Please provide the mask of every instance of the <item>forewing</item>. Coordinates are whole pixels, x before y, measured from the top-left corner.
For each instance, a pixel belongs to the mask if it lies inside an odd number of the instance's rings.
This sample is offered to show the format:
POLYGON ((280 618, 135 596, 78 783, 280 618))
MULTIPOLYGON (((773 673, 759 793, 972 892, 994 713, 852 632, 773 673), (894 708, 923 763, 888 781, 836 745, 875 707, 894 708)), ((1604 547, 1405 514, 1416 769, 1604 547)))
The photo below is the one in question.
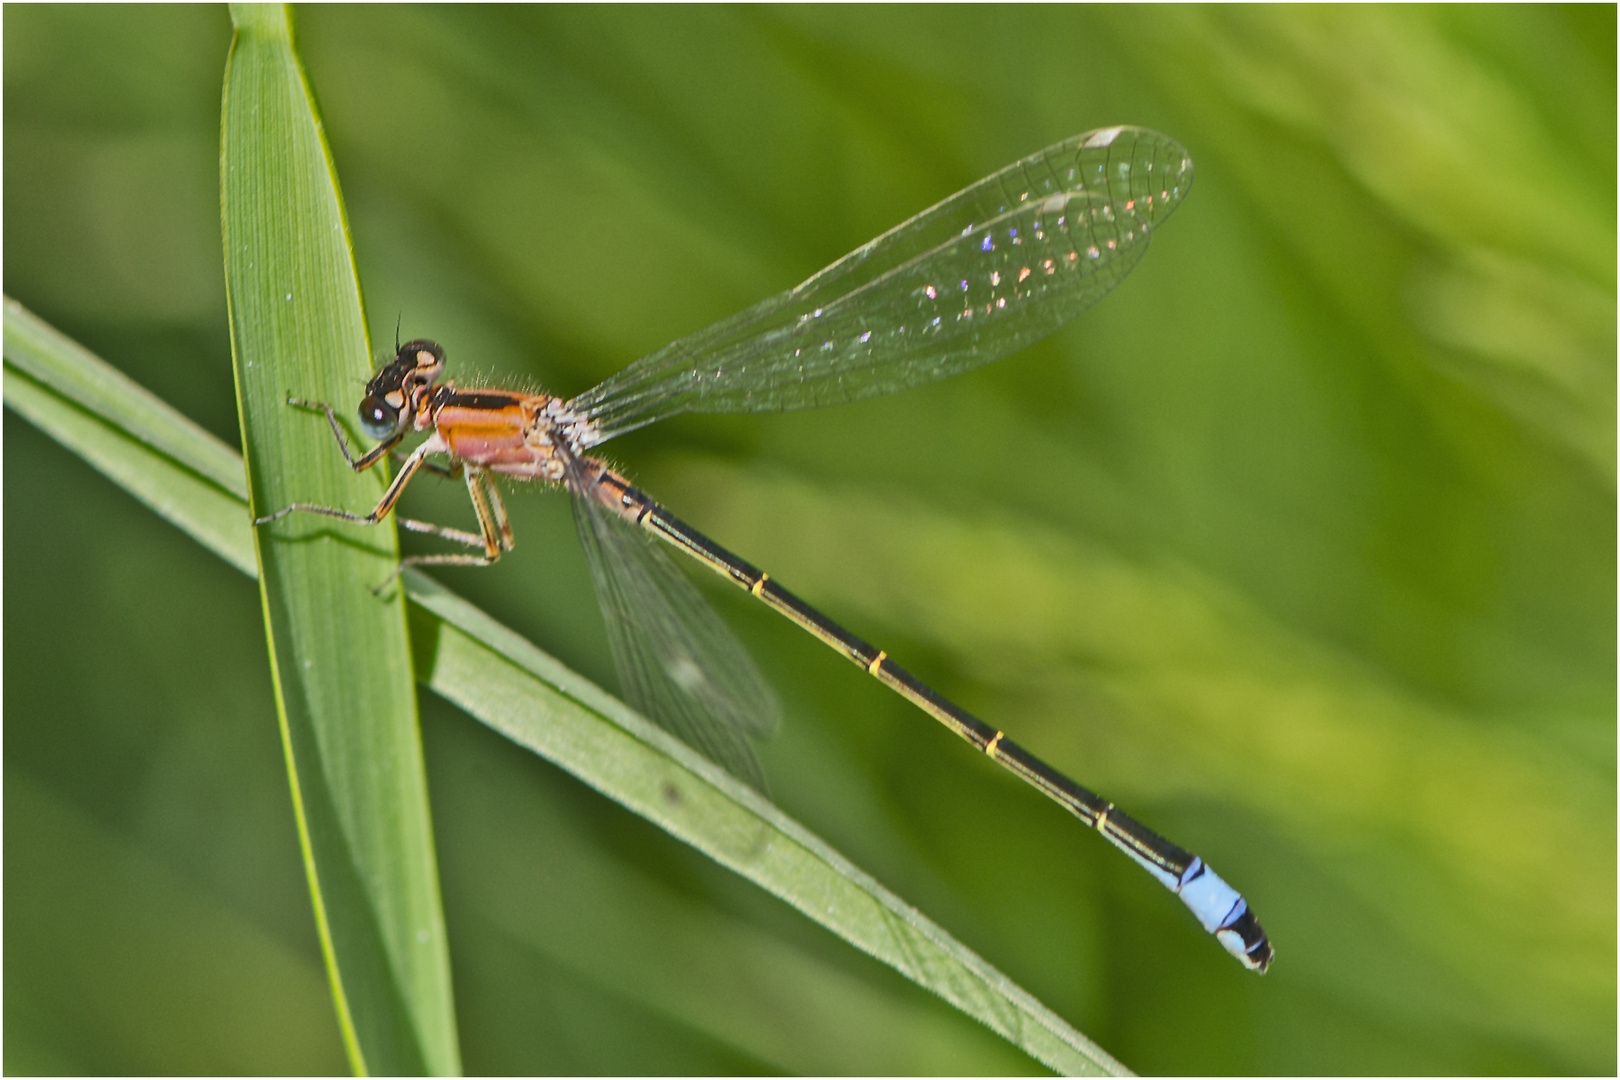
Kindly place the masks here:
POLYGON ((593 500, 576 494, 572 500, 577 528, 606 623, 611 649, 626 697, 642 713, 692 747, 763 793, 765 776, 748 740, 774 732, 780 714, 777 700, 744 647, 654 538, 629 524, 593 500))
POLYGON ((1052 333, 1109 292, 1141 258, 1152 230, 1165 220, 1190 188, 1193 166, 1184 148, 1161 133, 1123 126, 1083 134, 1017 162, 912 218, 785 293, 648 355, 570 403, 574 411, 595 424, 582 432, 584 447, 676 414, 786 411, 847 402, 933 382, 1001 358, 1052 333))

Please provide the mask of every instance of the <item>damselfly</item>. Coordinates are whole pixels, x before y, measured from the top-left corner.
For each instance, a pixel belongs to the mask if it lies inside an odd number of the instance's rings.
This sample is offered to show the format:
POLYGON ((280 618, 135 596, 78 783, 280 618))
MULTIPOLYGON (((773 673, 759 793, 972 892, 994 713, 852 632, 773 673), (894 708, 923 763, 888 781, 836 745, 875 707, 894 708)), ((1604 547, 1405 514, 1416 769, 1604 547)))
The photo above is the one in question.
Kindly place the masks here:
POLYGON ((1101 833, 1184 901, 1207 931, 1249 968, 1264 972, 1274 951, 1243 898, 1194 855, 1153 832, 915 679, 888 656, 800 600, 767 575, 679 520, 588 451, 617 436, 676 414, 785 411, 859 400, 932 382, 1001 358, 1051 333, 1109 292, 1143 256, 1151 234, 1186 194, 1194 173, 1185 149, 1160 133, 1119 126, 1078 136, 1015 163, 901 224, 785 293, 656 351, 574 399, 493 389, 460 389, 442 380, 445 354, 433 341, 412 340, 370 381, 359 410, 362 428, 379 445, 355 459, 330 405, 290 400, 324 410, 345 458, 357 472, 382 461, 411 430, 432 433, 410 454, 377 506, 366 514, 300 503, 256 520, 260 526, 299 510, 372 526, 383 520, 430 455, 443 455, 463 477, 479 524, 478 534, 399 518, 401 525, 480 549, 477 553, 410 556, 404 564, 487 566, 513 547, 513 536, 494 475, 542 481, 568 489, 626 696, 650 718, 758 789, 764 781, 749 741, 775 726, 776 701, 746 651, 653 539, 662 540, 726 577, 830 646, 1101 833))

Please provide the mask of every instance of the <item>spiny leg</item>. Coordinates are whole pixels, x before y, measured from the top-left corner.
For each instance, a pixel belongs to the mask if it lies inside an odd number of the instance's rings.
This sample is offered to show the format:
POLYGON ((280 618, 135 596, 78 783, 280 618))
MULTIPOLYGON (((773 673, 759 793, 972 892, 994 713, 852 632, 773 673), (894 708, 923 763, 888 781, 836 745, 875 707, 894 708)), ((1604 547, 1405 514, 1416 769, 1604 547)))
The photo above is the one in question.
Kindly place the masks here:
POLYGON ((433 536, 449 540, 470 547, 477 548, 485 545, 482 536, 467 531, 400 516, 395 519, 399 526, 409 531, 433 536))
MULTIPOLYGON (((421 467, 424 471, 432 473, 442 478, 449 479, 462 477, 463 463, 458 460, 449 465, 442 465, 435 462, 424 461, 421 467)), ((390 451, 389 456, 397 462, 403 462, 407 455, 395 449, 390 451)))
POLYGON ((402 559, 400 569, 407 565, 437 565, 486 566, 497 562, 504 550, 512 550, 513 537, 503 504, 492 480, 483 469, 464 465, 465 477, 469 496, 480 525, 480 534, 476 535, 460 530, 402 518, 400 524, 411 530, 441 537, 473 547, 483 547, 483 554, 450 554, 411 556, 402 559))
POLYGON ((504 504, 493 475, 485 470, 480 470, 482 480, 488 496, 493 518, 497 526, 502 549, 508 551, 514 548, 514 536, 504 504))
MULTIPOLYGON (((318 409, 324 412, 340 449, 349 465, 357 472, 364 471, 389 454, 405 435, 405 431, 400 431, 358 459, 353 457, 331 405, 288 396, 287 404, 297 407, 318 409)), ((430 465, 431 470, 439 468, 430 465)))
MULTIPOLYGON (((358 524, 376 525, 391 511, 405 487, 421 466, 425 457, 434 447, 430 441, 421 445, 407 457, 399 473, 394 479, 375 508, 368 514, 358 514, 340 509, 305 503, 294 503, 269 515, 254 520, 256 526, 270 523, 295 512, 314 513, 358 524)), ((356 463, 351 460, 357 470, 368 467, 383 455, 374 452, 356 463)), ((377 448, 385 453, 389 443, 377 448)))
MULTIPOLYGON (((498 492, 484 470, 468 468, 459 460, 446 467, 425 460, 428 454, 438 449, 431 439, 403 458, 401 469, 371 513, 362 515, 336 508, 298 502, 253 521, 256 526, 270 523, 295 512, 313 513, 361 525, 376 525, 393 510, 405 487, 418 471, 424 469, 447 476, 464 474, 482 533, 477 535, 461 530, 397 516, 396 523, 410 531, 433 535, 485 551, 484 555, 444 555, 412 556, 402 559, 393 572, 371 591, 377 594, 396 578, 406 565, 489 565, 498 560, 502 550, 511 550, 513 542, 512 532, 498 492)), ((346 461, 357 472, 365 470, 392 452, 405 433, 396 434, 357 460, 352 456, 332 408, 326 404, 288 397, 289 404, 300 407, 317 408, 324 412, 346 461)))

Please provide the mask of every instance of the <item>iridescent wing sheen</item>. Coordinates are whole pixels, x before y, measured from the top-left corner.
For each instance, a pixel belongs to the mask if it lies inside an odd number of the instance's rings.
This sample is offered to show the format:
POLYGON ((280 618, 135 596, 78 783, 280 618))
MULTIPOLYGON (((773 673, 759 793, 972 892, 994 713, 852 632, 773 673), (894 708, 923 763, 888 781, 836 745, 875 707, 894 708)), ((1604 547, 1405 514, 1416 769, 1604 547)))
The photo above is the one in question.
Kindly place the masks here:
POLYGON ((1079 135, 1013 164, 919 214, 824 269, 797 287, 648 355, 570 403, 571 409, 595 425, 582 431, 582 449, 674 414, 794 411, 852 401, 934 382, 1001 358, 1049 335, 1108 293, 1142 257, 1153 230, 1166 219, 1190 188, 1194 170, 1185 149, 1167 136, 1141 128, 1115 127, 1079 135))

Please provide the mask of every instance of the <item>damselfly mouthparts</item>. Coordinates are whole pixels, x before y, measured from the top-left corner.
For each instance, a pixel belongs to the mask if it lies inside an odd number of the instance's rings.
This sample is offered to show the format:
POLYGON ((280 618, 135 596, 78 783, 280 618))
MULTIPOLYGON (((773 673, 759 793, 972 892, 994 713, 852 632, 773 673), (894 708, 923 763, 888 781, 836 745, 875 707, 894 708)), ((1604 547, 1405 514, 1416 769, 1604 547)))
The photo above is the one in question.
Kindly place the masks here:
POLYGON ((758 788, 764 781, 748 739, 775 726, 776 701, 744 649, 654 540, 661 540, 715 570, 811 633, 1090 825, 1180 897, 1225 948, 1251 969, 1264 972, 1274 952, 1245 900, 1194 855, 1156 834, 915 679, 887 656, 786 591, 776 581, 679 520, 588 451, 616 436, 679 413, 748 413, 810 408, 886 394, 938 380, 999 359, 1055 331, 1108 292, 1141 259, 1151 234, 1186 194, 1194 171, 1184 148, 1162 134, 1117 126, 1072 138, 995 173, 872 241, 794 288, 729 319, 666 346, 574 399, 494 389, 460 389, 443 380, 444 352, 430 340, 409 341, 370 382, 359 410, 363 429, 379 445, 355 459, 330 405, 292 400, 324 409, 346 459, 359 472, 381 461, 412 431, 431 433, 408 457, 376 508, 365 514, 300 502, 255 521, 259 526, 300 510, 367 525, 380 523, 430 455, 443 455, 464 478, 479 524, 479 534, 401 519, 401 525, 481 549, 474 553, 411 556, 403 562, 421 565, 488 565, 512 548, 514 538, 493 476, 544 481, 568 489, 626 695, 647 716, 758 788))

